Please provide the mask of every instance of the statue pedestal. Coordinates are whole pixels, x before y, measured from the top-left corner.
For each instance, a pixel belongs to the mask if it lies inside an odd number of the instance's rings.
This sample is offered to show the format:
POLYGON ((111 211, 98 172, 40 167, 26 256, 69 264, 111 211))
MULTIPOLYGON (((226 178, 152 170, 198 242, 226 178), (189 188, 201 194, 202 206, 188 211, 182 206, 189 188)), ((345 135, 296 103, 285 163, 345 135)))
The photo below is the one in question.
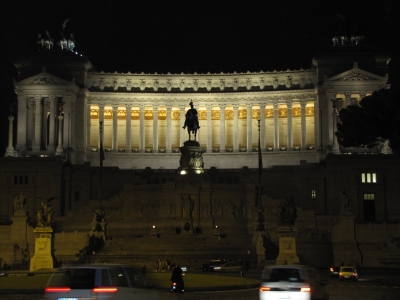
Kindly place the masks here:
POLYGON ((291 264, 297 264, 300 262, 296 252, 296 245, 295 234, 297 231, 297 229, 293 227, 278 227, 279 241, 279 254, 276 260, 276 265, 291 264))
POLYGON ((12 221, 12 225, 10 227, 10 240, 15 241, 21 241, 26 242, 27 232, 27 220, 28 218, 26 212, 22 210, 20 210, 15 212, 13 217, 11 217, 12 221))
POLYGON ((35 240, 35 253, 30 262, 30 271, 34 271, 40 269, 45 269, 54 268, 54 263, 55 261, 53 255, 53 229, 49 226, 45 226, 41 227, 34 228, 35 240))
POLYGON ((203 155, 203 149, 197 141, 184 141, 184 146, 180 148, 181 155, 180 162, 179 174, 183 175, 190 174, 204 174, 203 165, 204 165, 203 160, 202 153, 203 155))
POLYGON ((338 266, 342 264, 347 265, 351 265, 355 266, 357 263, 361 265, 361 254, 359 249, 358 244, 355 238, 355 216, 350 212, 344 212, 338 215, 338 222, 333 226, 331 234, 331 238, 333 246, 334 261, 334 265, 338 266))

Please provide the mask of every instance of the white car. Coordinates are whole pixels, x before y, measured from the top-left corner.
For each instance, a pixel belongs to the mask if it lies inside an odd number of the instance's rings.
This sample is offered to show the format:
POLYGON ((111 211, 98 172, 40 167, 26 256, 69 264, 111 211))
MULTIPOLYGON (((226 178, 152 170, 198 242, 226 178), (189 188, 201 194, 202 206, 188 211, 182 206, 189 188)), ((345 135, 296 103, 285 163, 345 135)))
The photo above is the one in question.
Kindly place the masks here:
POLYGON ((269 266, 263 269, 259 291, 259 300, 272 300, 283 299, 300 300, 323 299, 328 299, 328 296, 326 292, 326 286, 327 282, 320 279, 319 271, 311 267, 299 265, 277 265, 273 266, 269 266))
POLYGON ((97 265, 67 266, 56 270, 50 278, 45 288, 45 296, 47 300, 107 300, 142 299, 146 300, 155 299, 159 299, 157 294, 147 282, 140 271, 132 267, 123 265, 103 264, 97 265))

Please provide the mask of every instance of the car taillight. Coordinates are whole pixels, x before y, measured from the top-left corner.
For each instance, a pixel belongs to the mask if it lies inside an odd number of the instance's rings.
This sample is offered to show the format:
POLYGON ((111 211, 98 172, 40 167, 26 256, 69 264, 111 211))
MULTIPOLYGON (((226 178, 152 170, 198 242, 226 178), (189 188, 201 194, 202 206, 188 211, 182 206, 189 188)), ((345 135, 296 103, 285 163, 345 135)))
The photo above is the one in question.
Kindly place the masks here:
POLYGON ((45 289, 45 293, 55 293, 66 292, 70 292, 71 288, 69 287, 46 287, 45 289))
POLYGON ((330 268, 330 271, 333 272, 334 271, 333 268, 330 268))
POLYGON ((175 286, 178 284, 175 282, 173 282, 172 285, 175 286))
POLYGON ((260 291, 269 291, 272 289, 270 287, 262 286, 261 286, 259 290, 260 291))
POLYGON ((311 292, 311 288, 309 287, 304 287, 300 289, 300 292, 311 292))
POLYGON ((95 293, 114 293, 118 291, 117 287, 96 287, 92 289, 92 292, 95 293))

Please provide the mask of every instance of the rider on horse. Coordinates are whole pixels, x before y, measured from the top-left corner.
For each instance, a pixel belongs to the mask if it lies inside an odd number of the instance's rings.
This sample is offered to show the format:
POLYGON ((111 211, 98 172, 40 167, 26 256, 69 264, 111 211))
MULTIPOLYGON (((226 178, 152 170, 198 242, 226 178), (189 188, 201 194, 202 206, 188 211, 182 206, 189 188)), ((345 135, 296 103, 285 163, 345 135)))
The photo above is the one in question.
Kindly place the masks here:
POLYGON ((193 102, 190 102, 190 104, 188 104, 192 107, 187 111, 185 121, 183 128, 184 130, 188 125, 189 129, 193 129, 189 126, 196 126, 196 130, 200 128, 198 118, 198 114, 197 110, 193 107, 193 102), (191 119, 192 117, 195 123, 196 124, 189 124, 191 123, 191 119))
POLYGON ((198 118, 198 114, 196 109, 194 109, 193 104, 193 102, 190 102, 190 104, 191 108, 187 111, 185 121, 183 128, 184 130, 187 126, 188 130, 189 138, 189 141, 191 137, 191 133, 194 134, 194 140, 196 140, 197 130, 200 128, 198 118))

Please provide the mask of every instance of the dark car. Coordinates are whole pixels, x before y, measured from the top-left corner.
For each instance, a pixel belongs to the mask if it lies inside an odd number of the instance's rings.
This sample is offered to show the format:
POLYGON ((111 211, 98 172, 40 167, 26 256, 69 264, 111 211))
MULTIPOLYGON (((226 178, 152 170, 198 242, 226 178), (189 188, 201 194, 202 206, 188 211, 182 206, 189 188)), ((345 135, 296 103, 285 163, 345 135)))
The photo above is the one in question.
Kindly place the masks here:
POLYGON ((244 265, 240 262, 226 262, 228 263, 221 264, 219 265, 214 267, 214 271, 221 272, 228 272, 243 271, 244 269, 244 265))
POLYGON ((214 268, 223 264, 227 262, 226 260, 213 260, 208 263, 202 264, 200 267, 203 272, 207 272, 214 271, 214 268))
POLYGON ((330 268, 330 272, 329 274, 330 278, 338 278, 339 276, 340 267, 332 267, 330 268))

